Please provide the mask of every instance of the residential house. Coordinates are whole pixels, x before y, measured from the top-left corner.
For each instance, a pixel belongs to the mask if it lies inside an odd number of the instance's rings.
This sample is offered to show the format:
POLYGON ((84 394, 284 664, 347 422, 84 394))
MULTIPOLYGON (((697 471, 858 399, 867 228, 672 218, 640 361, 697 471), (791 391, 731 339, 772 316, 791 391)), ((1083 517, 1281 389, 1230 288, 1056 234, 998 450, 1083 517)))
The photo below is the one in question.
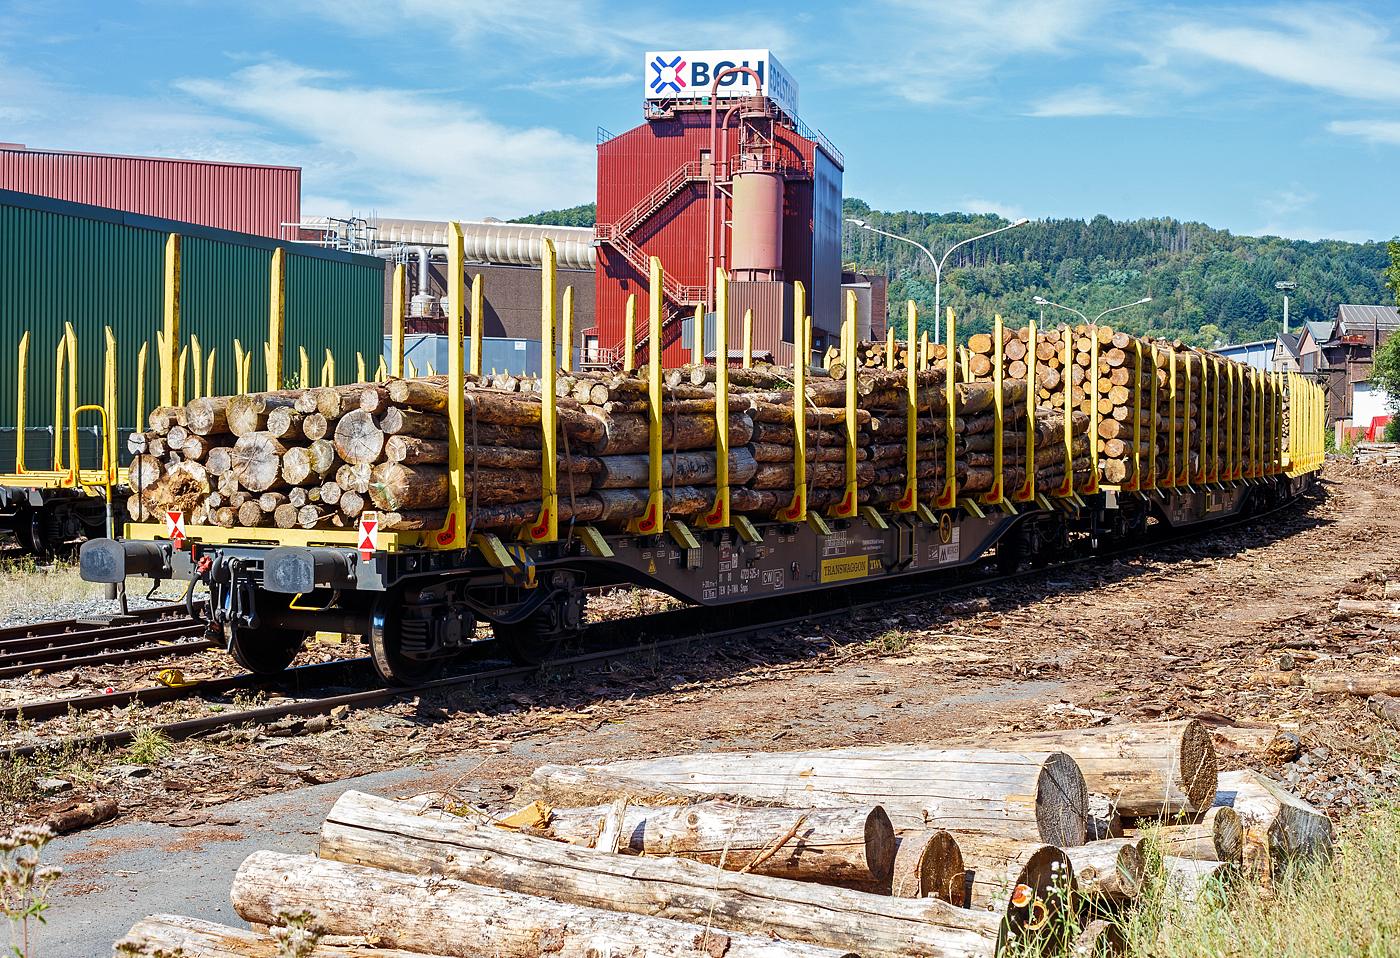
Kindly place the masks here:
POLYGON ((1326 385, 1328 400, 1327 416, 1329 421, 1350 420, 1357 426, 1368 425, 1374 417, 1390 414, 1393 397, 1369 383, 1374 351, 1400 328, 1400 316, 1395 307, 1344 304, 1339 307, 1339 315, 1327 331, 1328 339, 1319 341, 1324 361, 1318 371, 1326 385))

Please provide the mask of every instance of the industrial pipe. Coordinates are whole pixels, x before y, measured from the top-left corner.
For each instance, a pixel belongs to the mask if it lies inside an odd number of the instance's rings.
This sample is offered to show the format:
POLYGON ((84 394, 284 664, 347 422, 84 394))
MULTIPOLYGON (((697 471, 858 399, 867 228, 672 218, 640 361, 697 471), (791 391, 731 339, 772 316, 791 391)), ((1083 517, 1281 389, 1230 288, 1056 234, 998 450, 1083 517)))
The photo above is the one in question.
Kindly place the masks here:
MULTIPOLYGON (((593 229, 582 227, 545 226, 505 223, 497 221, 459 221, 464 237, 464 253, 468 261, 540 267, 543 262, 543 241, 549 238, 555 245, 557 267, 564 269, 594 270, 596 263, 596 251, 593 245, 593 229)), ((434 250, 447 248, 449 222, 410 220, 382 220, 378 220, 377 243, 422 245, 434 250)))
POLYGON ((754 77, 757 86, 756 97, 762 97, 762 78, 754 69, 747 67, 732 67, 716 73, 712 85, 710 100, 710 168, 708 180, 707 227, 707 306, 713 311, 715 299, 716 251, 715 200, 716 177, 718 120, 717 104, 718 86, 723 77, 733 74, 746 73, 754 77))

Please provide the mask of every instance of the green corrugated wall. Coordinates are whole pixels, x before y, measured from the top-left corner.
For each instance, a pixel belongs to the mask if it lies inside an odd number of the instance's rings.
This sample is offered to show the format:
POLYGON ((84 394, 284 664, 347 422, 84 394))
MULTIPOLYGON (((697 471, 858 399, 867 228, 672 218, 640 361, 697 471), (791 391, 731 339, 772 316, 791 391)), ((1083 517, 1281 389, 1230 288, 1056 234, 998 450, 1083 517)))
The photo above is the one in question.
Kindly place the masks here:
MULTIPOLYGON (((22 197, 16 205, 0 199, 0 474, 14 470, 18 341, 30 330, 26 462, 30 470, 48 468, 52 457, 50 440, 43 430, 53 424, 54 356, 65 322, 73 322, 79 344, 78 404, 102 402, 104 327, 111 325, 117 342, 119 427, 125 435, 135 424, 137 354, 149 342, 145 390, 146 412, 155 405, 160 384, 155 334, 163 325, 164 250, 169 232, 182 232, 180 342, 185 346, 197 335, 206 362, 211 346, 218 349, 212 394, 229 394, 235 389, 234 338, 252 353, 250 388, 266 388, 263 344, 267 338, 273 241, 35 197, 22 197)), ((372 376, 381 349, 383 272, 379 264, 359 256, 352 262, 299 253, 296 245, 287 245, 284 378, 294 381, 299 369, 298 346, 306 346, 315 386, 328 347, 336 358, 338 382, 350 382, 356 374, 356 352, 363 353, 372 376)), ((91 426, 98 417, 86 413, 79 422, 91 426)), ((192 370, 187 370, 187 397, 192 397, 192 370)), ((92 455, 84 454, 84 466, 97 465, 92 455)))

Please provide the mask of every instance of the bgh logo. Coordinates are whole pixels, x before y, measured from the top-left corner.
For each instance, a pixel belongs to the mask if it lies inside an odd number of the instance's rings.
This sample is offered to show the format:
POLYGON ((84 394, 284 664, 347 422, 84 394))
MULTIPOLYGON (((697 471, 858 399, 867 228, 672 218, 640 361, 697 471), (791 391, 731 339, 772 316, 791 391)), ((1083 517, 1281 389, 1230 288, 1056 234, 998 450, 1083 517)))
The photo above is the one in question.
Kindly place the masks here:
POLYGON ((655 71, 656 75, 651 81, 649 85, 652 90, 658 94, 664 93, 668 87, 678 95, 687 84, 681 73, 687 65, 679 54, 672 62, 668 63, 658 56, 650 64, 651 69, 655 71))

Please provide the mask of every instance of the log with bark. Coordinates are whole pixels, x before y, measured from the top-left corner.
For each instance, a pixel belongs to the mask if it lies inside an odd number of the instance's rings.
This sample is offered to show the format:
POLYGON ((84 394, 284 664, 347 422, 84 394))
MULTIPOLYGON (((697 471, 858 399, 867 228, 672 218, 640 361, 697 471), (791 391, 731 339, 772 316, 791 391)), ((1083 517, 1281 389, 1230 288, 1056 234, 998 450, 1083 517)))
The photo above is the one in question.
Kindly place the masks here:
POLYGON ((676 957, 718 953, 731 958, 855 958, 850 950, 775 940, 762 933, 729 932, 717 934, 700 924, 586 906, 435 875, 419 875, 260 850, 247 858, 236 873, 230 895, 235 912, 244 920, 269 925, 279 924, 279 913, 312 911, 320 928, 333 935, 375 936, 377 945, 418 953, 470 958, 488 955, 503 958, 594 958, 637 953, 676 957))
MULTIPOLYGON (((896 848, 894 831, 885 812, 879 806, 837 809, 750 808, 723 802, 707 802, 684 807, 627 807, 623 821, 624 850, 655 857, 673 855, 727 869, 801 880, 821 882, 841 881, 888 882, 892 873, 896 848)), ((602 805, 576 809, 554 809, 548 823, 554 836, 590 847, 610 806, 602 805)))
MULTIPOLYGON (((1230 806, 1217 806, 1210 809, 1199 823, 1161 826, 1156 828, 1157 841, 1163 854, 1200 861, 1217 861, 1238 865, 1242 862, 1243 839, 1243 825, 1238 813, 1230 806)), ((1130 837, 1140 837, 1145 833, 1139 830, 1127 830, 1130 837)))
POLYGON ((620 762, 601 767, 604 771, 699 790, 723 791, 796 805, 845 806, 854 801, 879 802, 897 828, 932 827, 1063 845, 1083 844, 1086 835, 1087 795, 1082 774, 1073 759, 1062 751, 1016 752, 1011 751, 893 748, 852 748, 785 753, 715 753, 620 762))
MULTIPOLYGON (((944 958, 994 955, 1001 927, 1000 917, 959 909, 937 899, 901 899, 765 876, 730 872, 683 859, 615 855, 553 841, 414 814, 417 808, 351 791, 340 797, 324 824, 318 853, 322 859, 394 869, 433 882, 452 880, 552 898, 557 902, 679 920, 708 922, 726 932, 758 933, 845 950, 858 942, 862 958, 944 958)), ((360 890, 343 900, 374 901, 380 896, 360 890)), ((287 884, 280 881, 265 886, 268 893, 287 884)))
POLYGON ((1143 890, 1146 862, 1137 839, 1109 839, 1090 843, 1065 850, 1073 869, 1077 893, 1085 897, 1108 901, 1126 902, 1136 900, 1143 890))
POLYGON ((1040 915, 1032 917, 1030 912, 1044 910, 1057 911, 1067 903, 1075 885, 1071 862, 1065 850, 1053 845, 955 832, 963 863, 968 872, 971 897, 967 907, 1000 912, 1010 909, 1018 911, 1036 923, 1040 915))
POLYGON ((1254 880, 1266 883, 1279 877, 1292 865, 1309 865, 1331 861, 1334 845, 1334 828, 1328 817, 1305 801, 1289 793, 1276 783, 1254 771, 1244 770, 1220 775, 1218 802, 1230 805, 1239 817, 1243 828, 1242 868, 1254 880))

